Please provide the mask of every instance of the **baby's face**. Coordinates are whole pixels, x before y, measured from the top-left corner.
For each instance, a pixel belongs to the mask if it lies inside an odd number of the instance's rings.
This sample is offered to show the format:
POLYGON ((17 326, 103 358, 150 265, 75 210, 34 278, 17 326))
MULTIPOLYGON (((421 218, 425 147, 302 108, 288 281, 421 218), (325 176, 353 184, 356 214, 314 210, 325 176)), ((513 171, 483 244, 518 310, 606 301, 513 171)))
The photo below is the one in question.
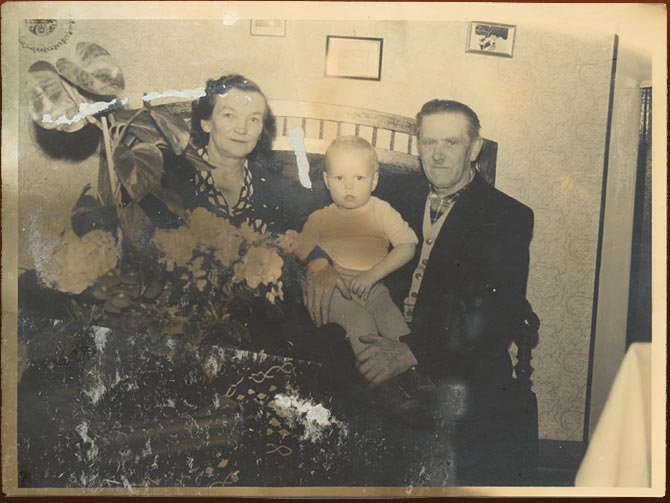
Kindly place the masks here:
POLYGON ((329 190, 334 203, 341 208, 354 209, 362 206, 368 202, 372 192, 376 187, 378 179, 374 161, 370 153, 360 150, 353 150, 337 149, 328 153, 327 168, 324 174, 324 180, 329 190))

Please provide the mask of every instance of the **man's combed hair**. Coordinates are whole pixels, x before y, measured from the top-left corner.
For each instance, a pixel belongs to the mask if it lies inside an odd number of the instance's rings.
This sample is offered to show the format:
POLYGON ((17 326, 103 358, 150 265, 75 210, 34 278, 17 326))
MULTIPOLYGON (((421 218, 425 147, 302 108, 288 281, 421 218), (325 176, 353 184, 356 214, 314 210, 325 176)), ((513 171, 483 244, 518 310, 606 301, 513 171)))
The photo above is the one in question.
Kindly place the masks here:
POLYGON ((325 153, 326 163, 327 164, 328 154, 336 150, 360 150, 369 153, 374 165, 374 169, 378 170, 378 157, 375 149, 366 139, 353 135, 345 135, 337 138, 331 143, 325 153))
POLYGON ((416 117, 417 127, 417 133, 420 133, 422 120, 425 116, 444 113, 459 113, 465 116, 469 123, 468 132, 471 140, 479 136, 480 128, 481 128, 479 119, 477 115, 471 108, 464 104, 456 101, 448 100, 434 99, 424 104, 416 117))
POLYGON ((202 129, 200 121, 210 119, 213 112, 216 98, 224 94, 232 89, 236 89, 247 92, 254 92, 262 95, 266 103, 266 110, 263 123, 263 129, 256 146, 249 156, 261 153, 266 153, 271 150, 273 141, 276 135, 276 120, 269 106, 267 98, 258 85, 254 82, 239 74, 229 74, 216 79, 209 79, 206 84, 205 95, 196 100, 192 103, 191 124, 191 141, 198 148, 206 146, 209 141, 209 134, 202 129))

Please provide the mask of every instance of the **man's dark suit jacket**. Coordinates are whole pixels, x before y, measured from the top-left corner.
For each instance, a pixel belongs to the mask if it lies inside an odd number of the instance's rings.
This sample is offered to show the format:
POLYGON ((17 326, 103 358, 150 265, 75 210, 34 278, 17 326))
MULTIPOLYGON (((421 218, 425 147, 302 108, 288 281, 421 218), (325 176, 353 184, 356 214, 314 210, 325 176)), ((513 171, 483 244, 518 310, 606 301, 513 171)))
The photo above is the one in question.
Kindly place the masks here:
MULTIPOLYGON (((512 365, 507 351, 515 328, 523 320, 529 261, 529 244, 532 236, 533 211, 489 184, 477 173, 474 179, 452 208, 434 244, 414 309, 411 334, 403 338, 417 358, 420 370, 438 382, 446 378, 462 379, 479 388, 503 387, 512 379, 512 365)), ((380 180, 378 195, 391 203, 408 222, 422 242, 422 228, 425 204, 429 189, 427 180, 423 173, 380 180)), ((398 305, 403 306, 419 256, 418 249, 415 258, 385 281, 398 305)))

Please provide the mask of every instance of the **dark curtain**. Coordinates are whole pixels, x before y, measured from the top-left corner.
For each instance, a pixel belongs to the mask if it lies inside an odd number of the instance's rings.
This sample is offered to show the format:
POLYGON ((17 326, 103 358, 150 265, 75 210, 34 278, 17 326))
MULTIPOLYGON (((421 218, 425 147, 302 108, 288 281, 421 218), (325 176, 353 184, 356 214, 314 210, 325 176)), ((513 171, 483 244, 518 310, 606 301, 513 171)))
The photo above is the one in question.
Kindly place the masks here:
POLYGON ((642 91, 639 143, 636 176, 636 184, 630 282, 628 322, 627 329, 627 347, 634 342, 651 342, 651 185, 651 149, 652 117, 651 113, 652 93, 651 87, 642 87, 642 91))

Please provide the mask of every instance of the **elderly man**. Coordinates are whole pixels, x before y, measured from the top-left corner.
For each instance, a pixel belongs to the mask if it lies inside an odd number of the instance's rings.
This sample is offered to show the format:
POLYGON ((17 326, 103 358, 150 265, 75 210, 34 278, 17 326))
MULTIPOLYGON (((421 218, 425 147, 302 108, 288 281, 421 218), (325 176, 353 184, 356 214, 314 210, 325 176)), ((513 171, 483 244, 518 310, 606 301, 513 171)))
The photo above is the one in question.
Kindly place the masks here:
MULTIPOLYGON (((389 180, 380 180, 378 195, 386 199, 400 212, 420 238, 418 252, 413 261, 389 278, 387 284, 395 300, 403 309, 412 332, 398 341, 369 335, 361 341, 370 345, 358 355, 357 368, 372 387, 407 372, 417 372, 432 379, 438 389, 431 407, 436 423, 427 434, 417 463, 433 473, 432 485, 449 484, 450 468, 437 468, 436 458, 427 458, 425 449, 436 449, 442 433, 442 458, 449 456, 444 422, 461 420, 469 424, 468 443, 463 449, 470 453, 461 464, 472 466, 460 474, 458 482, 472 484, 509 483, 514 471, 508 439, 517 438, 507 429, 525 422, 524 412, 515 398, 513 372, 507 347, 530 309, 525 298, 534 213, 527 207, 486 183, 472 165, 482 148, 479 119, 473 110, 458 101, 434 100, 425 104, 417 116, 418 143, 423 172, 397 186, 389 180)), ((345 290, 341 281, 321 258, 312 263, 305 295, 306 304, 317 325, 328 321, 328 307, 331 293, 336 287, 345 290)))

